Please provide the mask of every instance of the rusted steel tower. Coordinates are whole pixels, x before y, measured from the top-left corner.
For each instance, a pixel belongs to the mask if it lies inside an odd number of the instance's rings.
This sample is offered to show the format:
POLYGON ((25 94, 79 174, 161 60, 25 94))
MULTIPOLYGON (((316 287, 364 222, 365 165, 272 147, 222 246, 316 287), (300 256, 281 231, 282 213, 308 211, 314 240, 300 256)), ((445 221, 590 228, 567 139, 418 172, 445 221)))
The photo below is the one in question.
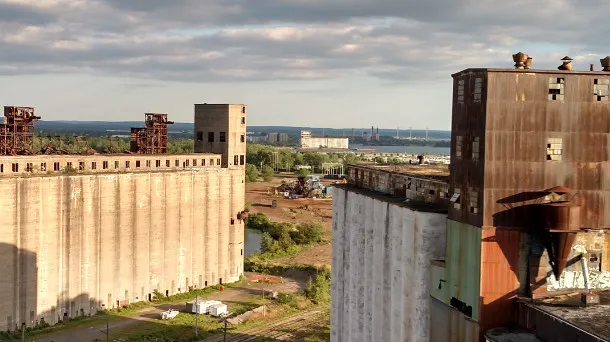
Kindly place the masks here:
POLYGON ((4 124, 0 125, 0 155, 8 155, 31 154, 33 149, 34 133, 34 123, 41 118, 34 115, 34 108, 30 107, 26 107, 4 106, 4 124))
POLYGON ((145 113, 145 128, 131 128, 131 141, 130 150, 132 153, 149 154, 160 154, 167 153, 168 135, 168 125, 175 123, 168 120, 168 114, 161 114, 145 113))

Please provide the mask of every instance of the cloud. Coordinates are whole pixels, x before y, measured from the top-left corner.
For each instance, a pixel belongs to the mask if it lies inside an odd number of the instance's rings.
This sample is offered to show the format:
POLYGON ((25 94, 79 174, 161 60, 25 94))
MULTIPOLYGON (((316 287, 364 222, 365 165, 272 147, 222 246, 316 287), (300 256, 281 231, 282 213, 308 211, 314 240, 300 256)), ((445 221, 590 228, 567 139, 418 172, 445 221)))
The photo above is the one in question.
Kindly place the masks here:
POLYGON ((511 67, 511 54, 523 49, 535 57, 534 66, 555 68, 560 63, 558 57, 568 54, 584 66, 607 54, 602 39, 610 29, 603 25, 610 3, 594 0, 579 4, 570 0, 543 1, 459 0, 416 1, 412 0, 173 0, 0 0, 0 75, 70 72, 134 77, 140 79, 203 82, 282 80, 315 80, 365 75, 393 82, 409 82, 446 77, 451 73, 467 67, 511 67))

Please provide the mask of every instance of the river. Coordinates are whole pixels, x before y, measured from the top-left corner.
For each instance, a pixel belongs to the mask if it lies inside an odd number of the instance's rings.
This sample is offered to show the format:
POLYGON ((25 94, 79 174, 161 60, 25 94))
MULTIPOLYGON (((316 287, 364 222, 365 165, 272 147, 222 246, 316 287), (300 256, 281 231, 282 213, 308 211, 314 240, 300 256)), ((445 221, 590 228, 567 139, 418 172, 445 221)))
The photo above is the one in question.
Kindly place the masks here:
POLYGON ((245 229, 245 257, 247 257, 253 254, 259 253, 262 240, 262 234, 260 231, 251 229, 245 229))

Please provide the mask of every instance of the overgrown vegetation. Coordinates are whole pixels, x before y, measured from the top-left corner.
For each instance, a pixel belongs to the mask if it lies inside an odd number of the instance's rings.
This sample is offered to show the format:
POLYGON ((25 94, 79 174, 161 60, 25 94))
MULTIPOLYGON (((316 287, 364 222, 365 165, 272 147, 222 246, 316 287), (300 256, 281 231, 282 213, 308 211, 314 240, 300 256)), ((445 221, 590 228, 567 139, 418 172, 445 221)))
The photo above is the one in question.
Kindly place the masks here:
POLYGON ((308 222, 296 224, 272 222, 263 213, 258 213, 247 216, 246 224, 247 228, 262 231, 261 254, 256 255, 258 258, 265 259, 277 258, 287 256, 292 256, 297 254, 302 250, 302 246, 320 243, 323 239, 324 231, 322 224, 315 222, 308 222))
POLYGON ((326 269, 321 269, 314 278, 310 278, 308 283, 308 287, 306 291, 306 294, 308 298, 317 304, 330 302, 331 291, 330 286, 330 272, 326 269))

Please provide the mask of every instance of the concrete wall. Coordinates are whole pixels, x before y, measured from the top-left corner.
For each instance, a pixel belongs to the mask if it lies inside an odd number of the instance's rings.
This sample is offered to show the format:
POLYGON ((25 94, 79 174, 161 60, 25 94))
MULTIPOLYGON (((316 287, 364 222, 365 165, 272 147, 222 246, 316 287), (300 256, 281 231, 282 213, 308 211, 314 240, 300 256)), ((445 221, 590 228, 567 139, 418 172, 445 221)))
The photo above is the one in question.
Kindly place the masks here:
POLYGON ((245 167, 246 144, 246 130, 247 124, 246 120, 247 110, 247 106, 240 104, 195 104, 195 110, 194 121, 195 137, 194 148, 195 152, 201 152, 222 154, 222 167, 233 167, 240 166, 245 167), (213 141, 210 141, 210 133, 213 133, 213 141), (225 136, 224 141, 221 141, 221 133, 225 136))
POLYGON ((0 330, 12 329, 24 322, 31 326, 42 319, 52 324, 63 318, 93 313, 102 306, 114 308, 118 302, 147 300, 154 291, 171 294, 187 291, 189 286, 201 287, 236 281, 243 272, 243 222, 236 219, 238 212, 244 209, 244 169, 202 169, 186 171, 16 177, 0 178, 0 215, 2 219, 0 227, 0 303, 0 330))
POLYGON ((331 315, 331 341, 429 341, 429 319, 430 295, 429 290, 430 260, 444 258, 446 221, 445 214, 417 212, 394 203, 385 202, 383 196, 365 195, 347 189, 335 188, 333 196, 332 308, 331 315))
POLYGON ((305 137, 301 139, 301 147, 304 148, 320 148, 318 147, 341 149, 348 149, 349 145, 349 138, 309 138, 305 137))

